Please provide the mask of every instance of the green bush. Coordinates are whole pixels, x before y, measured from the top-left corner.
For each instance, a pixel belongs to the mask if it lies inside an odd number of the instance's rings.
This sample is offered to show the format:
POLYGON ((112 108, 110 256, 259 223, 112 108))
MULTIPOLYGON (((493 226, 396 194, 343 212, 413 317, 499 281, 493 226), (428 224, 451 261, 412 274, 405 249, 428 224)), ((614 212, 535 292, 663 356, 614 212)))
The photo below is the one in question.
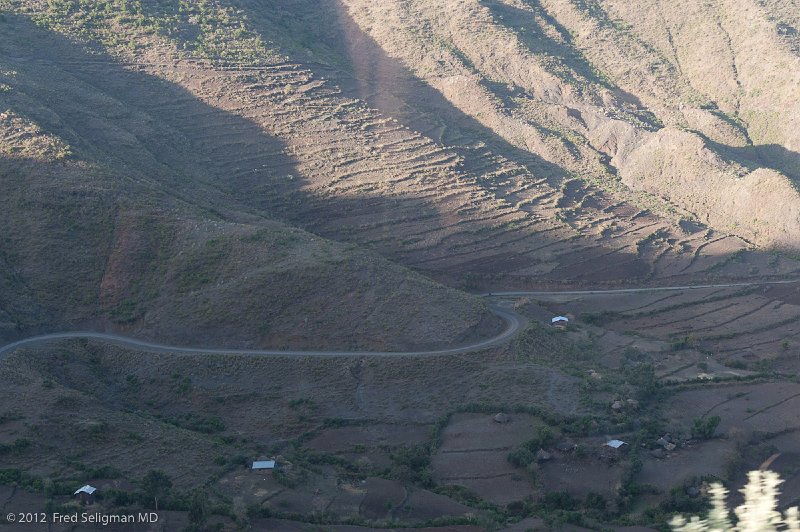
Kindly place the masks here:
POLYGON ((552 492, 545 494, 540 504, 544 508, 548 510, 561 510, 572 511, 576 509, 578 505, 578 503, 574 497, 564 490, 559 492, 552 492))
POLYGON ((523 446, 524 447, 519 447, 508 454, 507 458, 508 462, 517 467, 525 467, 532 463, 535 459, 535 455, 528 448, 523 446))
POLYGON ((395 465, 394 470, 394 476, 401 479, 419 483, 427 487, 433 486, 432 478, 428 468, 430 464, 430 450, 425 446, 418 445, 416 446, 406 446, 397 450, 390 455, 395 465))
POLYGON ((602 495, 595 492, 589 492, 586 496, 583 504, 584 508, 605 511, 607 506, 607 501, 602 495))
POLYGON ((202 418, 191 422, 186 426, 191 430, 208 434, 216 433, 224 431, 226 427, 223 421, 218 416, 214 416, 207 418, 202 418))
POLYGON ((0 455, 9 454, 21 454, 28 449, 31 445, 30 440, 23 438, 19 438, 8 444, 0 444, 0 455))
POLYGON ((720 416, 714 416, 707 418, 698 418, 694 419, 692 428, 691 429, 691 434, 693 438, 700 439, 708 439, 712 438, 721 420, 720 416))

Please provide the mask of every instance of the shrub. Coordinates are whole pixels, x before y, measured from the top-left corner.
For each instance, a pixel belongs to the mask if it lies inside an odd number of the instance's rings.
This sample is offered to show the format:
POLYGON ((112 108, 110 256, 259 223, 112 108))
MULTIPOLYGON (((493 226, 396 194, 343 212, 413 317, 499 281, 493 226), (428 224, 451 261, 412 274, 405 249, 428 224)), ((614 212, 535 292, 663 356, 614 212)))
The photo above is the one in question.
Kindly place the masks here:
POLYGON ((691 429, 691 434, 693 438, 702 439, 708 439, 712 438, 721 420, 720 416, 714 416, 707 418, 698 418, 694 419, 692 428, 691 429))
POLYGON ((583 506, 588 509, 593 509, 603 511, 607 508, 607 500, 602 495, 595 492, 589 492, 586 496, 584 501, 583 506))
POLYGON ((507 461, 516 467, 524 467, 528 465, 534 461, 535 457, 533 453, 526 447, 519 447, 507 455, 507 461))
POLYGON ((30 440, 23 438, 18 438, 10 444, 0 444, 0 455, 7 454, 21 454, 31 446, 30 440))
POLYGON ((167 495, 172 487, 172 482, 168 475, 164 472, 159 470, 150 470, 143 478, 141 482, 141 489, 145 495, 153 498, 155 505, 155 510, 158 511, 158 504, 159 498, 167 495))
POLYGON ((191 430, 208 434, 220 432, 224 431, 226 427, 223 421, 217 416, 199 419, 192 422, 186 427, 191 430))
POLYGON ((567 492, 562 491, 558 492, 553 492, 547 493, 541 501, 541 505, 548 510, 565 510, 570 511, 575 510, 578 504, 576 500, 567 492))
POLYGON ((409 447, 402 447, 391 454, 391 458, 395 464, 395 476, 399 478, 414 482, 418 482, 424 486, 429 487, 434 485, 428 467, 430 463, 430 458, 429 449, 424 446, 411 446, 409 447))

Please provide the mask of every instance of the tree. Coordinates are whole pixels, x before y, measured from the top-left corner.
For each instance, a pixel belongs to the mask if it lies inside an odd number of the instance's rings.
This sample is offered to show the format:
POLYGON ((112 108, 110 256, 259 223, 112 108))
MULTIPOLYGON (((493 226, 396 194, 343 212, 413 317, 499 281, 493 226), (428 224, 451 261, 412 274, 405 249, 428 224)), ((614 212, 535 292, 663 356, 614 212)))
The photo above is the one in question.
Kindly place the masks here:
POLYGON ((691 434, 693 438, 702 439, 708 439, 712 438, 721 420, 720 416, 713 416, 709 418, 703 418, 703 417, 694 419, 691 434))
POLYGON ((192 491, 192 495, 189 512, 189 520, 196 528, 200 528, 204 525, 208 518, 209 514, 208 508, 209 504, 208 496, 206 492, 199 489, 192 491))
POLYGON ((517 467, 524 467, 528 465, 534 461, 535 457, 533 453, 526 447, 519 447, 510 453, 507 457, 508 462, 517 467))
POLYGON ((158 511, 158 502, 159 498, 164 496, 168 493, 172 486, 172 481, 166 473, 160 470, 151 470, 142 478, 141 487, 143 491, 153 497, 155 505, 155 510, 158 511))
POLYGON ((800 532, 800 514, 797 507, 789 508, 783 516, 777 509, 778 485, 782 482, 776 472, 755 470, 748 473, 748 484, 741 491, 744 496, 744 503, 733 511, 739 520, 734 526, 731 522, 730 514, 725 502, 727 491, 720 483, 714 483, 711 488, 712 508, 706 520, 694 515, 688 521, 682 516, 675 516, 669 524, 675 532, 768 532, 782 530, 793 532, 800 532))

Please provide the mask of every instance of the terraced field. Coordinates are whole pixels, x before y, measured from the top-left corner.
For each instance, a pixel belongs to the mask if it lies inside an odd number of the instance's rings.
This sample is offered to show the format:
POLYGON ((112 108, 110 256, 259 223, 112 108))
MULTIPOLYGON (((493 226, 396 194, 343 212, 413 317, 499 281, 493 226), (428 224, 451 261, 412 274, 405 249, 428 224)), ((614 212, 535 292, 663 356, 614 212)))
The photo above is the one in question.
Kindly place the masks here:
POLYGON ((754 33, 745 35, 733 26, 735 7, 710 4, 704 7, 708 20, 723 19, 715 26, 699 30, 690 9, 658 3, 648 8, 648 16, 639 17, 640 8, 611 2, 551 1, 390 2, 377 6, 367 1, 345 1, 350 17, 392 57, 399 60, 457 107, 510 144, 568 172, 583 176, 601 187, 628 195, 632 189, 667 199, 676 209, 754 242, 795 246, 797 239, 798 196, 791 183, 797 158, 795 129, 797 107, 785 97, 798 92, 798 79, 782 66, 797 63, 797 57, 774 31, 781 15, 755 2, 744 0, 736 4, 747 16, 754 33), (775 54, 753 54, 752 42, 773 43, 775 54), (672 39, 661 16, 669 19, 682 39, 672 39), (729 92, 708 85, 707 78, 719 79, 729 92), (685 56, 692 56, 694 69, 680 69, 685 56), (769 205, 780 205, 785 217, 776 215, 769 205), (769 88, 758 86, 768 76, 772 81, 769 88), (728 105, 731 92, 741 106, 728 105), (705 38, 715 44, 696 45, 705 38))
POLYGON ((162 468, 175 485, 164 501, 170 527, 199 519, 210 528, 369 530, 394 526, 469 532, 574 524, 599 529, 626 523, 663 527, 674 511, 702 511, 701 475, 714 475, 736 486, 743 471, 780 452, 774 463, 790 480, 784 502, 797 498, 795 383, 800 357, 800 292, 797 286, 748 283, 800 278, 800 196, 797 191, 799 67, 795 3, 751 0, 626 4, 613 0, 273 0, 102 0, 0 0, 0 341, 74 328, 115 332, 164 344, 244 348, 411 351, 474 343, 497 334, 502 326, 476 292, 490 292, 530 320, 510 343, 444 357, 243 358, 168 352, 140 353, 87 339, 17 350, 0 364, 0 471, 6 504, 68 504, 71 483, 98 482, 110 508, 153 506, 142 485, 146 468, 162 468), (540 290, 727 284, 745 285, 692 290, 545 295, 540 290), (272 477, 249 473, 246 464, 260 457, 275 457, 282 466, 272 477), (629 441, 629 455, 603 446, 613 436, 629 441), (554 313, 571 317, 565 332, 548 325, 554 313), (493 422, 497 412, 511 416, 508 425, 493 422))
MULTIPOLYGON (((27 26, 23 18, 13 18, 20 31, 31 31, 32 43, 9 54, 8 67, 17 73, 17 86, 38 102, 47 101, 51 112, 36 115, 48 131, 61 131, 72 144, 92 150, 97 157, 169 183, 181 174, 207 186, 191 192, 192 202, 209 202, 219 190, 228 193, 242 209, 279 218, 329 238, 370 247, 385 256, 455 286, 521 286, 550 281, 591 282, 685 278, 712 275, 782 275, 797 270, 794 261, 745 252, 748 242, 690 219, 684 210, 670 215, 670 207, 654 197, 633 194, 581 166, 571 166, 539 150, 520 147, 447 97, 446 91, 382 49, 360 25, 359 11, 324 2, 318 15, 303 3, 293 7, 294 18, 330 16, 336 35, 313 48, 340 61, 313 61, 286 42, 283 55, 267 49, 251 66, 203 59, 178 51, 185 41, 160 38, 122 24, 134 51, 119 46, 110 48, 114 55, 86 55, 80 48, 59 46, 59 57, 50 57, 53 37, 27 26), (88 111, 86 98, 55 98, 51 86, 91 88, 100 100, 117 103, 88 111), (136 111, 121 117, 122 107, 136 111), (47 122, 57 115, 61 123, 47 122)), ((276 27, 275 15, 246 2, 243 12, 249 28, 276 27)), ((105 27, 95 22, 88 35, 104 35, 105 27)))
POLYGON ((512 501, 531 496, 536 493, 532 485, 524 476, 520 475, 506 459, 507 454, 531 436, 542 423, 533 417, 523 414, 513 415, 508 423, 500 424, 496 423, 491 416, 483 414, 462 414, 452 418, 443 433, 441 445, 431 464, 436 480, 442 484, 463 486, 492 502, 506 504, 512 501))
POLYGON ((767 361, 787 370, 796 363, 798 327, 800 312, 797 286, 790 285, 719 288, 685 291, 586 296, 563 296, 551 298, 553 309, 581 314, 585 319, 598 323, 606 330, 621 333, 635 332, 636 337, 659 341, 670 350, 701 350, 714 363, 743 368, 759 361, 764 365, 767 361))

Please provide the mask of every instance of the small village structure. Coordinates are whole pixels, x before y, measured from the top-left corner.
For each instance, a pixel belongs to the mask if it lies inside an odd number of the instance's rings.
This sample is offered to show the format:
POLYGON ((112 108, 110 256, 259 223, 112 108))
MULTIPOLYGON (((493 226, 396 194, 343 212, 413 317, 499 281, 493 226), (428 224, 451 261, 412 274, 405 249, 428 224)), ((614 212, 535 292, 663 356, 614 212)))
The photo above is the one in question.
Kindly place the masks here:
POLYGON ((549 452, 548 452, 543 449, 539 449, 535 455, 535 458, 537 462, 543 462, 551 460, 554 456, 549 452))
POLYGON ((625 400, 616 399, 611 405, 611 408, 613 411, 618 413, 624 410, 635 410, 639 408, 639 402, 634 399, 629 398, 625 400))
POLYGON ((669 435, 665 435, 657 440, 656 443, 662 447, 663 447, 665 451, 672 451, 676 449, 676 444, 672 443, 671 439, 669 435))
POLYGON ((625 442, 617 439, 613 439, 606 442, 604 446, 617 451, 625 451, 630 446, 625 442))
POLYGON ((572 451, 576 449, 577 445, 573 442, 569 441, 560 441, 556 446, 557 450, 562 453, 567 453, 572 451))
POLYGON ((74 492, 74 496, 84 504, 93 504, 95 495, 96 488, 92 486, 87 484, 80 488, 74 492))
POLYGON ((274 470, 276 467, 276 460, 263 460, 261 461, 255 461, 252 463, 251 470, 255 471, 274 470))
POLYGON ((507 414, 503 413, 498 413, 493 418, 496 423, 504 424, 509 422, 510 420, 509 416, 507 414))
POLYGON ((556 316, 551 319, 551 326, 561 329, 566 329, 570 320, 564 316, 556 316))

